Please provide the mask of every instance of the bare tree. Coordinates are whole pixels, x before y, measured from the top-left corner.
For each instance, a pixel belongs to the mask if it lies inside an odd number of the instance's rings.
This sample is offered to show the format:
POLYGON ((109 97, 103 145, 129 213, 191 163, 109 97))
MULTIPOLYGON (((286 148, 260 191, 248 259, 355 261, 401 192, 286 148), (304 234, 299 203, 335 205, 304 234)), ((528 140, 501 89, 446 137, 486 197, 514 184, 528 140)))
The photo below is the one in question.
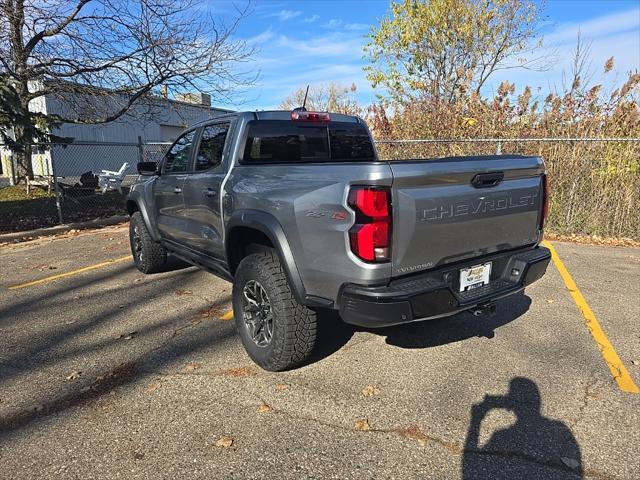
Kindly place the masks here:
MULTIPOLYGON (((362 114, 362 110, 355 97, 355 93, 357 89, 355 83, 348 87, 335 83, 327 83, 329 84, 310 85, 306 101, 306 106, 308 110, 327 111, 352 115, 358 115, 362 114)), ((287 110, 302 106, 306 92, 306 87, 300 87, 282 101, 279 108, 287 110)))
POLYGON ((239 64, 249 59, 252 49, 243 42, 234 40, 232 36, 247 10, 238 10, 230 23, 226 24, 215 19, 204 3, 193 0, 57 0, 0 0, 0 137, 18 155, 19 177, 32 176, 30 143, 38 140, 51 139, 51 127, 63 122, 90 124, 104 123, 116 120, 138 104, 154 104, 153 91, 160 86, 176 93, 194 89, 211 95, 218 100, 225 100, 242 85, 253 82, 250 72, 239 70, 239 64), (63 113, 52 115, 40 112, 33 106, 45 95, 59 97, 65 106, 63 113))

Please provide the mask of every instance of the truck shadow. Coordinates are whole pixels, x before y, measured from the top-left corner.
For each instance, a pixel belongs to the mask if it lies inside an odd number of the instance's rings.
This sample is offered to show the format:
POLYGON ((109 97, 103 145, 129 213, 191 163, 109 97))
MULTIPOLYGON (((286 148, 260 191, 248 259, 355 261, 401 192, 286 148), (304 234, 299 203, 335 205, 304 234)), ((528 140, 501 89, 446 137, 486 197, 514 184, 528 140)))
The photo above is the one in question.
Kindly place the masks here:
POLYGON ((319 361, 333 354, 346 345, 356 332, 366 332, 385 337, 387 344, 409 349, 427 348, 434 347, 478 337, 494 338, 496 329, 513 321, 527 312, 531 304, 531 299, 523 293, 520 293, 496 302, 496 314, 492 316, 484 315, 477 317, 467 312, 436 320, 416 322, 396 326, 374 329, 357 327, 344 323, 337 312, 332 310, 319 310, 318 315, 318 323, 316 347, 310 358, 305 364, 311 364, 319 361))
POLYGON ((346 345, 356 331, 356 327, 344 323, 336 310, 323 309, 318 311, 316 341, 315 347, 310 357, 304 364, 307 365, 315 363, 333 354, 346 345))
POLYGON ((482 315, 476 317, 466 311, 454 316, 436 320, 417 322, 367 331, 386 337, 387 344, 409 349, 426 348, 439 346, 457 342, 476 337, 494 338, 496 329, 515 320, 527 312, 531 304, 531 299, 523 293, 520 293, 496 302, 496 312, 494 316, 482 315))

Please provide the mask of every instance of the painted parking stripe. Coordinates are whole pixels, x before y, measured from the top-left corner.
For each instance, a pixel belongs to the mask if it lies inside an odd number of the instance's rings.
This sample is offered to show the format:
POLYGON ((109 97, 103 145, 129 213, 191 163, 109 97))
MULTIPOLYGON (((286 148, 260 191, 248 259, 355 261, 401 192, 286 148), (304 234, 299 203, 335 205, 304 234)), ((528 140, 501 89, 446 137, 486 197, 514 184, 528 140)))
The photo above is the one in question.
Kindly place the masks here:
POLYGON ((551 252, 553 261, 574 301, 581 312, 587 326, 599 349, 604 360, 611 372, 621 391, 632 393, 640 393, 640 390, 629 374, 618 355, 609 341, 605 333, 575 282, 558 255, 555 249, 549 242, 545 241, 544 244, 551 252))
POLYGON ((66 277, 76 275, 84 272, 102 268, 111 265, 133 259, 130 255, 110 260, 78 269, 54 275, 25 283, 9 286, 8 289, 13 290, 27 287, 50 282, 66 277))

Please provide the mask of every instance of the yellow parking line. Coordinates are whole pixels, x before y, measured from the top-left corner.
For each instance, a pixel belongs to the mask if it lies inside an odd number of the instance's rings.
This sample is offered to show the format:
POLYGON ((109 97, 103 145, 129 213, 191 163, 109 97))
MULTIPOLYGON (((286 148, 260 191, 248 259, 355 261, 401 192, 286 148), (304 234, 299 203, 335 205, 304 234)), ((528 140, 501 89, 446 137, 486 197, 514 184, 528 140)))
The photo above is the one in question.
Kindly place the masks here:
POLYGON ((221 315, 220 319, 223 320, 227 321, 233 319, 233 310, 231 310, 227 312, 222 316, 221 315))
POLYGON ((544 245, 551 251, 552 259, 573 299, 583 316, 588 328, 613 376, 619 387, 623 391, 631 393, 640 393, 640 390, 631 377, 614 349, 585 299, 554 248, 549 242, 545 241, 544 245))
POLYGON ((117 263, 133 259, 130 255, 110 260, 78 269, 46 277, 29 282, 8 287, 11 290, 18 289, 49 282, 54 281, 58 279, 101 268, 117 263))

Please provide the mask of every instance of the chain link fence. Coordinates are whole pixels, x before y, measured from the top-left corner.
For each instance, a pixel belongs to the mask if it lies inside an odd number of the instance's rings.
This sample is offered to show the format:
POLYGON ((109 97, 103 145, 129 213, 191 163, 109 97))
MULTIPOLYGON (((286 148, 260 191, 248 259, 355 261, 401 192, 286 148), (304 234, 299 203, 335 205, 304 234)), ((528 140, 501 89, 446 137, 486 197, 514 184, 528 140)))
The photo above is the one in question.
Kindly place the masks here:
MULTIPOLYGON (((381 159, 393 160, 468 155, 521 154, 542 156, 545 160, 550 177, 552 195, 549 228, 559 233, 583 233, 640 239, 640 138, 479 138, 463 139, 377 140, 376 145, 381 159)), ((35 144, 32 158, 35 180, 29 184, 30 195, 25 199, 0 202, 0 231, 26 229, 111 216, 125 213, 125 199, 130 186, 137 177, 136 165, 140 161, 161 161, 170 143, 103 143, 75 142, 71 144, 35 144)), ((0 144, 0 187, 10 184, 16 171, 15 160, 0 144)))
MULTIPOLYGON (((115 143, 76 142, 68 144, 46 143, 32 145, 32 166, 35 179, 26 181, 26 195, 21 198, 1 198, 0 231, 25 230, 38 227, 92 220, 126 213, 125 200, 130 187, 137 177, 137 163, 141 161, 159 161, 169 147, 170 143, 115 143)), ((17 168, 15 156, 0 144, 0 183, 0 188, 16 184, 17 168)))
POLYGON ((640 239, 640 148, 640 138, 491 138, 457 139, 389 140, 380 140, 376 142, 380 159, 397 160, 416 158, 434 158, 446 156, 511 154, 536 155, 544 158, 549 175, 551 195, 548 228, 557 233, 582 233, 594 235, 640 239))

